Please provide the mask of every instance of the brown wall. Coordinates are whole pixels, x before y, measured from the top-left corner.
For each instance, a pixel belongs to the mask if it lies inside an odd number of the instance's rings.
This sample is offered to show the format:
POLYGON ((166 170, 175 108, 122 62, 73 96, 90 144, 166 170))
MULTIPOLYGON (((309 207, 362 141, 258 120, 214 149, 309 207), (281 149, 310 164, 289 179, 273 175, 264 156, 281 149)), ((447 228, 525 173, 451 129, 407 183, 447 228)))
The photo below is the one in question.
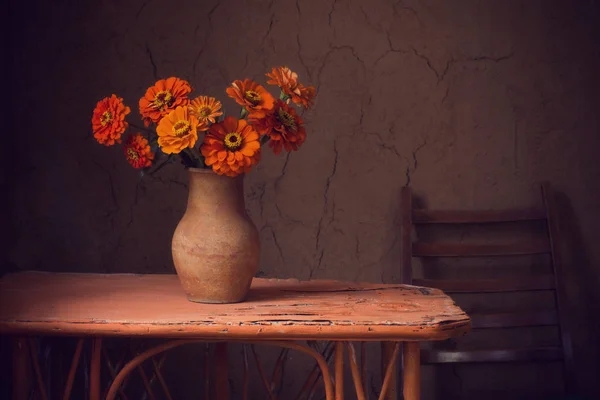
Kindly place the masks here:
POLYGON ((597 152, 599 147, 599 8, 594 1, 390 1, 386 0, 282 1, 108 1, 95 2, 25 2, 15 7, 13 17, 14 73, 8 77, 15 128, 3 134, 17 154, 14 174, 6 173, 12 195, 12 235, 3 243, 9 251, 5 269, 102 272, 174 273, 170 253, 170 237, 186 205, 186 177, 179 165, 166 168, 154 179, 142 179, 127 165, 120 151, 97 145, 90 133, 90 116, 97 100, 114 92, 124 97, 136 116, 137 100, 156 79, 175 75, 189 80, 197 93, 220 97, 228 111, 236 109, 223 90, 232 80, 247 77, 262 81, 269 67, 287 64, 307 83, 317 85, 319 93, 314 110, 304 114, 309 136, 302 150, 287 157, 265 154, 260 165, 246 178, 247 205, 262 235, 261 273, 269 277, 326 278, 391 282, 399 280, 398 212, 400 187, 410 184, 431 206, 450 208, 525 206, 540 199, 535 183, 546 179, 569 199, 575 225, 569 237, 577 245, 567 265, 570 298, 577 323, 576 347, 581 379, 589 394, 596 387, 598 345, 593 333, 597 331, 600 249, 596 244, 600 226, 597 152))

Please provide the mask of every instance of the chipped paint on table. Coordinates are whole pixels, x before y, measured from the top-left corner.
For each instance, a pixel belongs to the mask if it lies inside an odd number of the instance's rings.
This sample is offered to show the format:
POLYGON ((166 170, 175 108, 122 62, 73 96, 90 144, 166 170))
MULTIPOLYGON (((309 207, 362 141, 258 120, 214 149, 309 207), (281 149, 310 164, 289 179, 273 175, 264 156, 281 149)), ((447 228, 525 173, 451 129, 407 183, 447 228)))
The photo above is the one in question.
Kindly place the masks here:
POLYGON ((320 280, 308 281, 265 279, 255 278, 246 302, 232 304, 201 304, 188 302, 176 275, 90 274, 64 273, 24 272, 4 276, 0 281, 0 333, 29 333, 75 335, 135 336, 240 340, 266 340, 327 339, 350 340, 440 340, 464 334, 470 329, 470 318, 441 290, 405 285, 358 283, 320 280))

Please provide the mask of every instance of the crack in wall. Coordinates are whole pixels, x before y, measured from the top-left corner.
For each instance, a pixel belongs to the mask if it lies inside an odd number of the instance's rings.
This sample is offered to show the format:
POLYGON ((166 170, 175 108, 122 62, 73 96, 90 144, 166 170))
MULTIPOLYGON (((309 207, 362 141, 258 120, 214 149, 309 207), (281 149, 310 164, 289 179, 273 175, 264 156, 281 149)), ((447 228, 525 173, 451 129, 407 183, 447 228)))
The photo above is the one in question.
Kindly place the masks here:
MULTIPOLYGON (((361 265, 356 274, 353 281, 358 281, 359 277, 362 275, 363 271, 370 268, 374 266, 381 266, 384 259, 388 257, 398 242, 399 238, 399 232, 395 232, 393 240, 391 244, 376 261, 363 265, 361 265)), ((385 272, 383 268, 381 268, 381 278, 380 276, 381 282, 384 282, 384 274, 385 272)), ((358 244, 358 239, 357 242, 358 244)))
POLYGON ((100 163, 96 161, 93 161, 93 164, 97 166, 100 170, 102 170, 107 177, 108 179, 109 187, 113 204, 113 210, 109 210, 109 215, 110 215, 114 212, 118 211, 119 207, 120 209, 118 202, 114 185, 113 178, 111 172, 107 169, 100 163))
POLYGON ((312 75, 311 70, 306 63, 302 55, 302 47, 300 39, 300 32, 298 32, 296 36, 296 40, 298 48, 298 57, 300 62, 306 71, 309 80, 312 80, 312 75))
MULTIPOLYGON (((514 53, 514 50, 511 50, 508 54, 496 57, 489 56, 485 55, 479 56, 468 57, 461 59, 457 59, 450 57, 446 62, 444 68, 441 72, 434 67, 432 62, 429 57, 419 52, 415 47, 411 46, 412 51, 417 57, 421 58, 425 62, 427 66, 434 74, 437 80, 437 84, 441 83, 445 78, 448 72, 453 65, 457 63, 464 62, 480 62, 491 61, 496 63, 507 60, 513 57, 514 53)), ((447 92, 444 99, 444 101, 447 96, 447 92)))
POLYGON ((281 183, 281 180, 285 177, 287 170, 288 164, 291 156, 291 152, 287 152, 286 158, 284 163, 282 167, 281 174, 275 179, 274 183, 274 187, 276 191, 278 190, 281 183))
POLYGON ((418 162, 417 155, 420 150, 424 148, 427 144, 427 138, 425 138, 422 144, 421 144, 411 151, 412 157, 412 168, 410 162, 407 158, 407 166, 405 172, 406 182, 404 187, 409 187, 411 183, 412 175, 418 168, 418 162))
POLYGON ((430 59, 426 56, 417 51, 416 47, 411 46, 411 49, 413 53, 424 61, 429 69, 429 70, 433 72, 438 82, 439 83, 443 78, 449 67, 449 65, 447 62, 445 69, 442 73, 438 72, 436 68, 433 65, 430 59))
POLYGON ((395 145, 390 145, 386 143, 386 142, 381 136, 378 132, 365 132, 365 134, 369 136, 373 136, 377 137, 379 142, 377 146, 382 149, 393 152, 398 158, 402 158, 402 156, 395 145))
POLYGON ((143 11, 153 0, 146 0, 138 10, 135 17, 137 20, 143 11))
POLYGON ((284 254, 278 240, 274 230, 270 224, 266 224, 261 228, 261 232, 266 229, 268 229, 271 233, 272 238, 276 248, 277 248, 279 255, 280 256, 283 263, 286 263, 285 259, 284 254))
POLYGON ((134 211, 137 207, 139 199, 139 191, 140 191, 143 184, 143 180, 140 179, 136 184, 135 188, 133 201, 130 206, 129 215, 129 219, 126 225, 125 230, 126 231, 130 228, 133 223, 134 217, 134 211))
POLYGON ((518 120, 517 116, 518 108, 514 101, 514 100, 509 87, 507 91, 507 96, 509 103, 511 107, 513 122, 513 166, 515 172, 519 170, 518 153, 519 132, 518 129, 518 120))
POLYGON ((394 3, 392 7, 393 11, 393 13, 396 17, 401 18, 400 14, 401 14, 399 10, 402 10, 407 11, 411 14, 412 14, 419 24, 421 26, 425 26, 419 16, 417 12, 414 8, 407 6, 399 6, 405 1, 401 0, 399 0, 394 3))
POLYGON ((266 185, 267 184, 264 183, 257 185, 257 190, 261 191, 258 197, 258 201, 260 212, 261 219, 265 220, 264 219, 264 214, 263 216, 264 210, 264 197, 266 190, 266 185))
POLYGON ((148 57, 152 67, 153 75, 155 80, 157 80, 159 79, 158 75, 157 66, 154 60, 152 52, 148 44, 146 42, 146 53, 148 57))
POLYGON ((332 25, 332 21, 333 13, 335 10, 336 4, 338 0, 333 0, 330 11, 329 10, 328 17, 328 23, 329 27, 334 29, 334 36, 335 34, 335 30, 332 25))
MULTIPOLYGON (((212 19, 214 14, 221 4, 218 0, 217 3, 211 8, 207 14, 208 24, 209 28, 204 41, 195 58, 192 67, 192 71, 195 76, 197 67, 197 66, 201 56, 204 52, 213 31, 213 24, 212 19)), ((200 26, 199 24, 196 29, 200 26)))
MULTIPOLYGON (((324 202, 323 211, 318 223, 317 228, 315 245, 315 249, 318 253, 320 247, 320 243, 321 235, 323 228, 323 221, 328 211, 329 205, 329 193, 331 182, 335 174, 336 174, 339 154, 337 147, 337 140, 334 140, 333 147, 334 152, 334 156, 332 170, 330 174, 327 178, 325 185, 324 194, 324 202)), ((312 277, 315 270, 320 269, 324 253, 324 250, 321 250, 319 258, 315 266, 311 269, 310 273, 310 277, 312 277)))
POLYGON ((390 33, 387 29, 385 32, 388 45, 389 49, 387 50, 381 55, 373 62, 373 66, 376 66, 379 62, 385 58, 390 54, 396 53, 401 54, 406 54, 409 52, 408 51, 401 49, 399 49, 395 48, 392 42, 391 35, 390 33))
MULTIPOLYGON (((273 26, 275 22, 275 14, 271 12, 269 24, 264 36, 263 37, 261 41, 262 46, 264 47, 264 44, 266 40, 269 36, 272 30, 273 26)), ((268 9, 271 9, 273 3, 272 2, 268 9)))
POLYGON ((319 91, 321 84, 321 74, 326 65, 328 58, 335 52, 341 50, 350 50, 352 55, 361 63, 362 68, 364 73, 366 71, 366 67, 364 62, 357 54, 353 46, 345 45, 341 46, 330 46, 329 51, 325 55, 322 60, 322 62, 317 73, 317 82, 316 86, 319 91))

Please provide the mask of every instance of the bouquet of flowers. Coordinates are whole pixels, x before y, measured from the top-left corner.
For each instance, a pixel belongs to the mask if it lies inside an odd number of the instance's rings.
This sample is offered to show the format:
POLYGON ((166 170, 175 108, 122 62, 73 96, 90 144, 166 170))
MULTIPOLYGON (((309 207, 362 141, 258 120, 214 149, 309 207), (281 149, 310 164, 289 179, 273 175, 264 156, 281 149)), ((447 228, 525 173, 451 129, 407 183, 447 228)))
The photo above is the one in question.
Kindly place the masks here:
POLYGON ((145 127, 133 125, 125 120, 131 109, 123 103, 123 99, 114 94, 99 101, 93 111, 92 126, 95 139, 106 147, 122 143, 122 137, 130 127, 136 128, 137 132, 129 133, 123 144, 123 151, 127 160, 134 168, 154 172, 178 155, 185 166, 195 168, 210 168, 218 174, 233 177, 247 172, 261 160, 261 145, 268 144, 276 155, 284 149, 288 152, 298 150, 305 140, 306 131, 302 120, 295 110, 295 106, 308 109, 314 104, 316 89, 312 86, 306 86, 298 82, 298 75, 286 67, 276 67, 266 74, 268 84, 279 87, 279 98, 275 97, 261 85, 250 79, 236 80, 226 90, 227 95, 235 100, 242 107, 239 116, 224 116, 221 102, 214 97, 199 96, 190 100, 191 86, 187 81, 174 77, 157 81, 139 101, 139 110, 145 127))

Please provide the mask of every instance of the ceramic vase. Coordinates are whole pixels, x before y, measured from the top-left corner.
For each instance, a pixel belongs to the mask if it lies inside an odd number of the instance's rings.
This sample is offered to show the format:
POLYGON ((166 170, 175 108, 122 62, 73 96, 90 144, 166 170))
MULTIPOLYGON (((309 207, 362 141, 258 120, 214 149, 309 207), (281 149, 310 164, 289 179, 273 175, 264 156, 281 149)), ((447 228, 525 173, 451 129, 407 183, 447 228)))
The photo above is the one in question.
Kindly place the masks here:
POLYGON ((234 178, 218 175, 211 170, 188 168, 189 192, 186 210, 174 233, 172 243, 172 255, 177 274, 188 299, 193 302, 210 303, 233 303, 243 301, 248 293, 252 280, 258 269, 260 250, 259 234, 256 227, 245 210, 243 183, 244 179, 243 175, 234 178))

